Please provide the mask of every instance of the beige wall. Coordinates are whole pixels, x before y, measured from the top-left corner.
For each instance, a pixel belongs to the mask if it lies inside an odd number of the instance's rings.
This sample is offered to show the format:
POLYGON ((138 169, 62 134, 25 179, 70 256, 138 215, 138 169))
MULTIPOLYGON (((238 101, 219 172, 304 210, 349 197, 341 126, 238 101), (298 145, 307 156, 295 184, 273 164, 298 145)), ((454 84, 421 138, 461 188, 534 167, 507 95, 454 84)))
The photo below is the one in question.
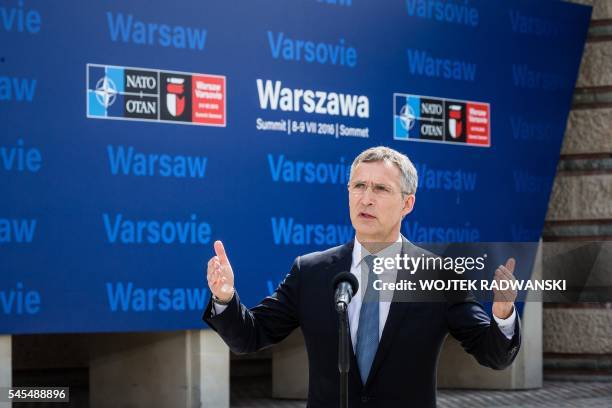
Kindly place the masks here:
MULTIPOLYGON (((573 107, 567 125, 558 172, 554 184, 544 230, 544 241, 598 241, 612 238, 612 14, 612 0, 576 0, 573 2, 594 5, 590 31, 582 61, 576 88, 573 107)), ((545 303, 543 319, 543 344, 545 353, 572 354, 601 354, 612 353, 612 304, 553 305, 545 303)), ((612 265, 607 265, 608 270, 612 275, 612 265)))

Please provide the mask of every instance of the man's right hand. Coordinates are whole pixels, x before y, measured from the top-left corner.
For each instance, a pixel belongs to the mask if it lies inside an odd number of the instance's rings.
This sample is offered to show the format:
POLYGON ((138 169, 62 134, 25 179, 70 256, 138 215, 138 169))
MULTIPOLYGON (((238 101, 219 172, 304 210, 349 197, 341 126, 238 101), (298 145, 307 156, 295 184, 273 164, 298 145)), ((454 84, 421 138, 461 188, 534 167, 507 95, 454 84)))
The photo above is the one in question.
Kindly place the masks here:
POLYGON ((212 293, 220 300, 226 302, 231 300, 234 294, 234 275, 223 245, 221 241, 218 240, 214 242, 214 248, 216 255, 209 260, 207 270, 207 275, 208 285, 212 293))

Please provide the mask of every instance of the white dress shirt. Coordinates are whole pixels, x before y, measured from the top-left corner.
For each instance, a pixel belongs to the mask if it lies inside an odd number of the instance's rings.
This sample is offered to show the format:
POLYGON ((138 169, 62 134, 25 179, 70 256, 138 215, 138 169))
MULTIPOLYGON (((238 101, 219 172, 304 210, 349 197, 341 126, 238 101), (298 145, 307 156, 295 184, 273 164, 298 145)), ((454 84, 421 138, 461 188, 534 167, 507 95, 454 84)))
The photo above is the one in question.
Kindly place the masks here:
MULTIPOLYGON (((367 287, 367 282, 362 282, 361 263, 363 259, 370 254, 355 237, 352 255, 352 260, 350 272, 355 275, 359 283, 359 288, 357 292, 353 297, 348 309, 349 324, 353 349, 356 350, 357 333, 362 300, 362 288, 367 287)), ((512 314, 506 319, 501 319, 493 315, 494 318, 503 334, 510 340, 513 336, 515 328, 516 312, 514 307, 512 314)), ((379 310, 379 342, 382 335, 392 302, 382 297, 380 301, 379 310)), ((379 257, 394 257, 401 252, 403 238, 400 234, 394 244, 391 245, 374 254, 379 257)), ((397 275, 397 269, 385 269, 385 271, 377 277, 387 282, 395 282, 397 275)), ((228 307, 225 305, 220 305, 213 302, 213 314, 217 315, 223 312, 228 307)), ((367 274, 364 269, 364 277, 367 281, 367 274)))
MULTIPOLYGON (((352 255, 351 273, 356 276, 359 283, 359 288, 356 294, 354 295, 348 308, 349 324, 353 349, 356 350, 357 333, 361 306, 362 302, 362 288, 367 287, 367 282, 362 282, 361 263, 363 259, 370 254, 355 237, 352 255)), ((515 328, 516 312, 514 307, 512 313, 507 319, 501 319, 493 315, 494 318, 503 334, 509 339, 513 337, 515 328)), ((381 298, 379 308, 379 342, 382 335, 387 318, 390 310, 391 302, 381 298)), ((393 257, 401 253, 402 241, 401 233, 393 244, 373 255, 385 257, 393 257)), ((381 278, 386 282, 395 282, 397 275, 397 269, 387 269, 377 278, 381 278), (385 273, 389 276, 384 277, 385 273)), ((363 276, 367 279, 367 275, 364 270, 363 276)))

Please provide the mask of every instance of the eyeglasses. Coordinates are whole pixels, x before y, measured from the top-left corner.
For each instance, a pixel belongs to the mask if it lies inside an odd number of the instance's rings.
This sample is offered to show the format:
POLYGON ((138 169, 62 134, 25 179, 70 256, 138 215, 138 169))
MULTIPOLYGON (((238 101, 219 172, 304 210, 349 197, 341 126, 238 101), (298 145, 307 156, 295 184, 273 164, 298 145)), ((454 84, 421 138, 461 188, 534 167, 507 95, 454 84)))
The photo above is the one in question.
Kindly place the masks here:
MULTIPOLYGON (((355 196, 362 196, 367 190, 370 186, 372 191, 376 197, 385 198, 391 197, 395 194, 395 190, 391 187, 387 185, 379 183, 369 183, 359 181, 348 184, 349 192, 355 196)), ((402 195, 410 193, 404 191, 400 191, 402 195)))

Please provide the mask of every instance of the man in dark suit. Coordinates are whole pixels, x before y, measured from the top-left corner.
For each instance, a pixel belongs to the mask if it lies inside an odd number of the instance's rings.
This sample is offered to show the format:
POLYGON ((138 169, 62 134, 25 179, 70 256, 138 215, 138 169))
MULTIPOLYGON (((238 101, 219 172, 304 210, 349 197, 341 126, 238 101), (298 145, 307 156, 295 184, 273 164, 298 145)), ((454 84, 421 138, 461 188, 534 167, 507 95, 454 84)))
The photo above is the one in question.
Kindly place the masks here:
MULTIPOLYGON (((214 247, 216 254, 208 261, 207 280, 213 296, 202 317, 236 353, 254 352, 279 342, 299 326, 303 333, 309 360, 308 408, 339 407, 338 342, 338 320, 331 289, 333 279, 339 272, 350 271, 360 280, 360 287, 348 309, 351 338, 351 368, 349 376, 349 407, 399 407, 434 408, 436 404, 436 371, 439 352, 448 333, 460 341, 464 349, 483 365, 496 369, 503 369, 512 363, 520 348, 520 323, 513 304, 517 292, 509 291, 495 293, 492 321, 477 301, 469 294, 452 300, 432 302, 402 302, 397 290, 391 301, 383 299, 373 288, 372 281, 377 277, 372 273, 374 257, 391 257, 398 253, 417 256, 420 250, 400 235, 401 220, 413 209, 417 184, 416 169, 405 155, 385 147, 375 147, 362 152, 352 164, 348 189, 351 221, 356 233, 355 239, 345 245, 298 257, 284 280, 273 294, 251 309, 242 305, 234 286, 234 274, 222 243, 216 240, 214 247)), ((514 259, 509 259, 505 265, 498 268, 495 276, 496 280, 513 279, 514 259)), ((405 270, 390 270, 392 282, 409 276, 405 270)))

